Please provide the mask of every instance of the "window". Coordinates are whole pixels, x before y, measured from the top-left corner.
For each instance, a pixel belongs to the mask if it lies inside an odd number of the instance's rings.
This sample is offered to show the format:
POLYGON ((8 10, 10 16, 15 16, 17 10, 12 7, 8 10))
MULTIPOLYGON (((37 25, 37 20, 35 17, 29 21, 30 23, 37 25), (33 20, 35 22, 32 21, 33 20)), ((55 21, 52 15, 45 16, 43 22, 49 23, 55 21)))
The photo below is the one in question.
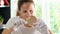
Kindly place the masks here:
POLYGON ((34 0, 36 4, 36 6, 38 6, 36 7, 37 8, 36 11, 37 13, 35 13, 37 17, 41 17, 46 23, 50 28, 53 31, 53 34, 60 34, 60 25, 59 25, 60 24, 60 1, 59 0, 36 0, 36 1, 34 0), (39 2, 36 2, 39 1, 39 2), (39 3, 39 4, 38 4, 39 3), (38 5, 37 4, 38 4, 38 5), (38 7, 38 8, 37 7, 38 7), (40 13, 40 14, 39 13, 40 13), (39 14, 39 15, 38 14, 39 14))

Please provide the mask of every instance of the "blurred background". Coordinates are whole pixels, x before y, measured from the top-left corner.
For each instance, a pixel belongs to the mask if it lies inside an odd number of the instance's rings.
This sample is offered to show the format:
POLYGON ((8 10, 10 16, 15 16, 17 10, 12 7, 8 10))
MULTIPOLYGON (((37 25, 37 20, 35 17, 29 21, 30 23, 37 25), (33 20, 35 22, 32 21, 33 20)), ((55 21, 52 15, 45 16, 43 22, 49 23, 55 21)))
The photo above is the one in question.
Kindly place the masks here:
POLYGON ((1 34, 5 27, 5 25, 9 19, 10 17, 10 13, 11 15, 10 11, 11 13, 10 8, 10 0, 0 0, 0 34, 1 34))
MULTIPOLYGON (((47 25, 50 28, 50 30, 52 30, 53 34, 60 34, 60 0, 34 0, 34 3, 35 3, 35 12, 34 12, 34 16, 36 16, 37 18, 40 18, 43 19, 47 25)), ((9 0, 9 3, 12 4, 9 6, 6 5, 6 6, 2 7, 2 6, 0 7, 0 15, 2 15, 2 17, 4 18, 3 24, 6 24, 6 22, 8 21, 8 19, 16 16, 16 11, 17 11, 17 2, 18 0, 9 0)), ((4 27, 5 27, 5 26, 4 27)), ((1 28, 0 28, 1 29, 1 28)), ((1 31, 1 30, 0 31, 1 31)))

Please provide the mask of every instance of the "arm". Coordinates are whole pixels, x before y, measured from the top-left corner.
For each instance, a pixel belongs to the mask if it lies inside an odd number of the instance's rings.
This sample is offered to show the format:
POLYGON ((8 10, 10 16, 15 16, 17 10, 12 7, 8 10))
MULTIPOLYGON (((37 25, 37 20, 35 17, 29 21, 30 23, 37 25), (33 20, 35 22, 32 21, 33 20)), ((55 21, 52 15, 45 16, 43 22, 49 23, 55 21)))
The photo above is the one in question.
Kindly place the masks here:
POLYGON ((8 29, 4 29, 2 33, 3 34, 8 34, 8 29))
POLYGON ((11 34, 11 33, 14 29, 14 27, 19 27, 19 25, 23 24, 23 21, 18 19, 12 18, 14 19, 9 19, 9 20, 6 25, 6 29, 3 30, 2 34, 11 34))
POLYGON ((43 22, 45 21, 39 20, 38 19, 38 24, 36 26, 38 31, 42 34, 49 34, 49 28, 48 30, 47 25, 43 22))
POLYGON ((12 34, 10 33, 14 30, 12 29, 11 29, 7 30, 9 29, 4 29, 2 33, 3 34, 12 34))
POLYGON ((6 27, 1 34, 12 34, 10 33, 14 30, 12 28, 14 24, 13 25, 14 22, 10 19, 9 19, 6 25, 6 27))
POLYGON ((45 26, 39 27, 36 29, 42 34, 49 34, 48 30, 46 26, 47 25, 43 25, 45 26))
POLYGON ((54 34, 53 33, 50 29, 49 32, 50 34, 54 34))

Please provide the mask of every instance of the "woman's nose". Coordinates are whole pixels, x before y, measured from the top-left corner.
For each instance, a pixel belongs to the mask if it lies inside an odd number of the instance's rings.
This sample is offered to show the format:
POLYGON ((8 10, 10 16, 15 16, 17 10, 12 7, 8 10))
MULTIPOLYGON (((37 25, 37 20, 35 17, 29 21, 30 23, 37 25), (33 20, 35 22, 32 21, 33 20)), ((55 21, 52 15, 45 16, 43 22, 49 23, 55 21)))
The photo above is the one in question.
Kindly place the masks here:
POLYGON ((31 12, 28 11, 27 14, 27 16, 31 16, 32 15, 31 12))

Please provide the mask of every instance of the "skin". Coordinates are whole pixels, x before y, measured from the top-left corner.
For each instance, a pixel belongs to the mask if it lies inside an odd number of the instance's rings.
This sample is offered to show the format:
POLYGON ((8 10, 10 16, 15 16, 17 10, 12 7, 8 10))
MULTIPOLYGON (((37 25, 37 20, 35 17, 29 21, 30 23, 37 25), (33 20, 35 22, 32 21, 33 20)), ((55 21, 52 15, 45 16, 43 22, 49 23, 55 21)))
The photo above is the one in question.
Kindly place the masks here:
POLYGON ((19 14, 20 18, 26 19, 28 17, 33 16, 34 9, 34 5, 31 3, 25 3, 21 6, 21 10, 18 11, 20 15, 19 14))

